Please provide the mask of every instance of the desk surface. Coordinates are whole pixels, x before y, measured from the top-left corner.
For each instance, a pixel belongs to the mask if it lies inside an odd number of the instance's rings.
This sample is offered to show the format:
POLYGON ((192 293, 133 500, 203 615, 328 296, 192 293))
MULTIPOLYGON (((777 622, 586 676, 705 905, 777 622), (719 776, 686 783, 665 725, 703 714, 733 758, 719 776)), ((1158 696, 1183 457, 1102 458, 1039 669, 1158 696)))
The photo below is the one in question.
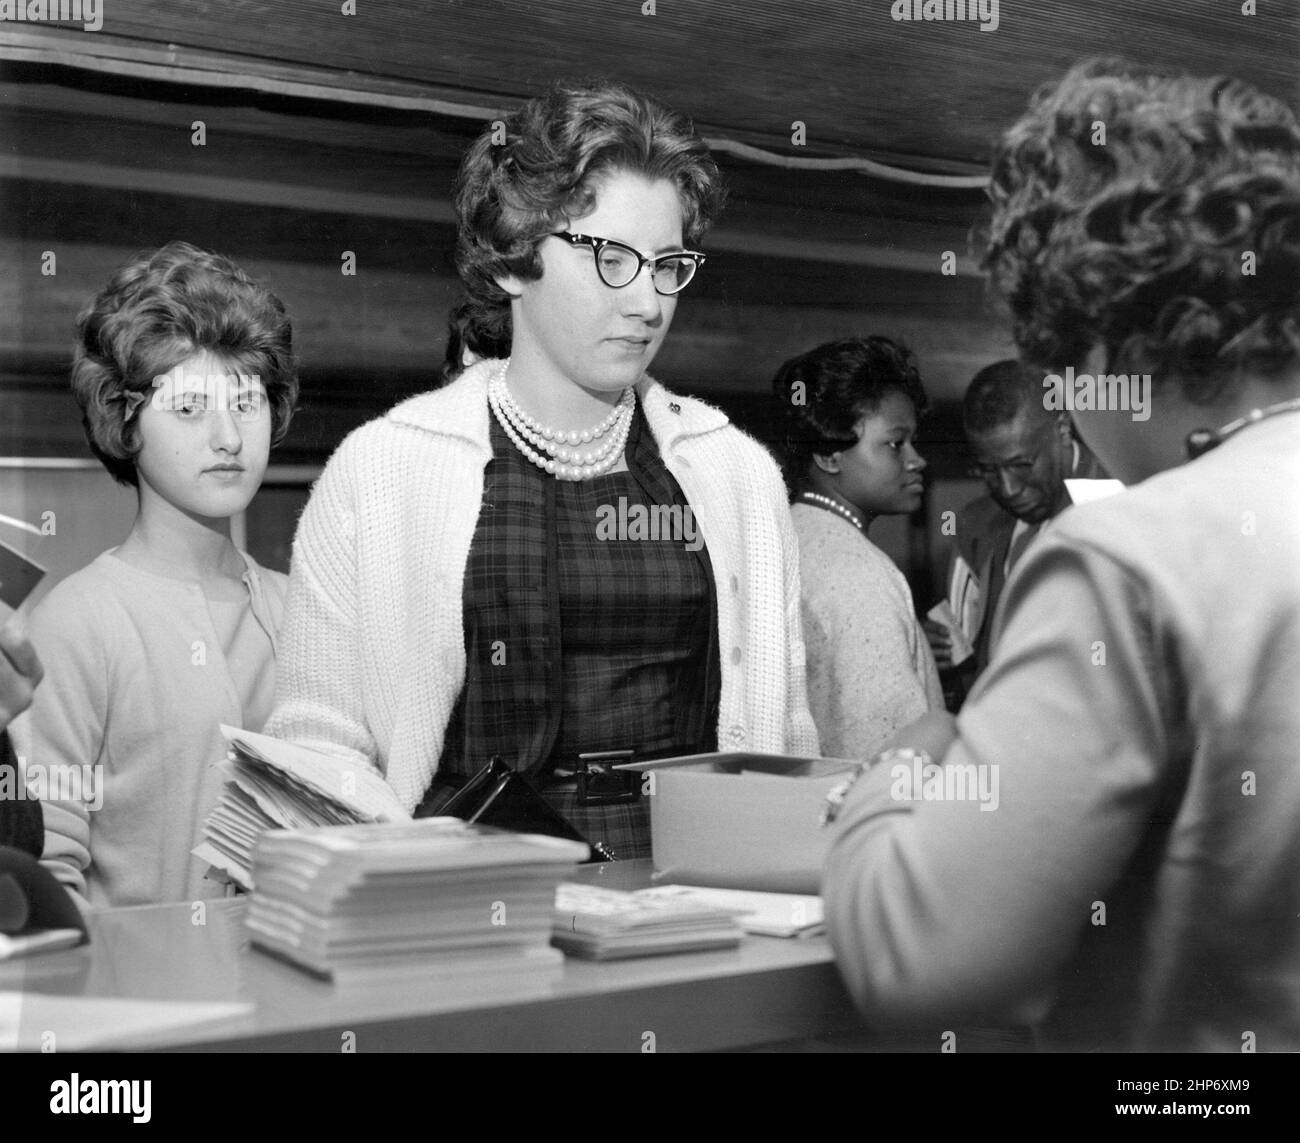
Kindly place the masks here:
MULTIPOLYGON (((339 1051, 350 1032, 358 1051, 452 1050, 643 1051, 693 1051, 735 1048, 847 1032, 858 1024, 824 938, 793 940, 746 935, 738 949, 598 963, 566 958, 562 964, 518 973, 490 970, 444 979, 405 976, 391 981, 345 985, 323 982, 252 948, 243 925, 245 901, 208 901, 203 925, 188 904, 106 910, 92 915, 90 945, 0 965, 0 990, 54 995, 249 1004, 252 1011, 216 1023, 107 1041, 101 1046, 162 1049, 339 1051)), ((582 867, 580 878, 623 889, 647 883, 648 862, 582 867)), ((62 1028, 65 1043, 76 1039, 76 1027, 62 1028)))

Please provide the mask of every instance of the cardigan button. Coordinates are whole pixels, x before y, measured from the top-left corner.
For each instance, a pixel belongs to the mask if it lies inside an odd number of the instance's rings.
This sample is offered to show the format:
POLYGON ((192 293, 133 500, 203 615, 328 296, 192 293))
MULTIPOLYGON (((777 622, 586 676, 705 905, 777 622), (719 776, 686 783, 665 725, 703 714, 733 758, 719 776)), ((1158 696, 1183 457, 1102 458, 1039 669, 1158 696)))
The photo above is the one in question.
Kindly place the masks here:
POLYGON ((740 589, 739 580, 737 575, 733 574, 730 578, 730 584, 733 594, 738 594, 740 589))
POLYGON ((738 664, 741 662, 742 654, 740 646, 732 647, 731 656, 731 660, 733 664, 738 664))
POLYGON ((737 724, 734 724, 727 729, 727 737, 732 744, 743 747, 746 737, 744 728, 737 724))
POLYGON ((681 410, 680 404, 675 402, 670 402, 669 407, 670 411, 675 414, 680 414, 681 410))

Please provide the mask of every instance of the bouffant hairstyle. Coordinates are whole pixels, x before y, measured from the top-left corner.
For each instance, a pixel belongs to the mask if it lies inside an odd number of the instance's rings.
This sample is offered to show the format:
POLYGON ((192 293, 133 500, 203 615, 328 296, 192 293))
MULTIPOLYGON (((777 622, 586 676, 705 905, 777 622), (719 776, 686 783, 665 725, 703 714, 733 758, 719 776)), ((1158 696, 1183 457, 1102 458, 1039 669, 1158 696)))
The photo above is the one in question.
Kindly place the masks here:
POLYGON ((1156 386, 1176 378, 1186 399, 1199 405, 1216 401, 1243 368, 1274 376, 1291 365, 1300 348, 1300 130, 1292 110, 1240 80, 1159 73, 1116 59, 1092 59, 1075 66, 1060 82, 1039 90, 1025 115, 1007 131, 995 153, 989 193, 994 207, 986 265, 1011 310, 1015 338, 1025 359, 1052 372, 1082 364, 1093 345, 1104 345, 1109 371, 1152 374, 1156 386))
POLYGON ((964 394, 962 408, 963 427, 967 433, 986 433, 1015 421, 1023 413, 1027 412, 1046 419, 1051 415, 1046 411, 1043 398, 1042 372, 1034 369, 1015 359, 1006 359, 986 366, 975 375, 964 394))
POLYGON ((458 173, 455 201, 458 220, 457 266, 468 295, 461 335, 469 348, 496 356, 508 351, 511 341, 510 298, 494 279, 505 274, 532 282, 542 277, 539 240, 594 209, 601 176, 623 170, 654 179, 667 179, 677 187, 681 201, 685 245, 694 247, 720 211, 724 197, 719 168, 688 118, 616 82, 595 82, 587 84, 558 84, 483 133, 468 149, 458 173))
POLYGON ((239 374, 257 376, 265 388, 271 408, 273 445, 286 436, 298 394, 297 364, 293 353, 291 322, 279 297, 251 279, 232 260, 182 242, 171 242, 157 251, 141 253, 121 268, 78 319, 71 383, 91 450, 117 482, 133 486, 139 484, 134 460, 140 449, 137 409, 154 392, 154 380, 201 351, 208 351, 239 374))
POLYGON ((876 412, 887 395, 898 392, 911 401, 919 419, 929 407, 913 353, 904 346, 884 336, 835 340, 784 362, 773 381, 773 403, 776 445, 787 486, 793 495, 806 483, 809 466, 814 455, 827 455, 853 447, 860 441, 856 426, 865 417, 876 412))

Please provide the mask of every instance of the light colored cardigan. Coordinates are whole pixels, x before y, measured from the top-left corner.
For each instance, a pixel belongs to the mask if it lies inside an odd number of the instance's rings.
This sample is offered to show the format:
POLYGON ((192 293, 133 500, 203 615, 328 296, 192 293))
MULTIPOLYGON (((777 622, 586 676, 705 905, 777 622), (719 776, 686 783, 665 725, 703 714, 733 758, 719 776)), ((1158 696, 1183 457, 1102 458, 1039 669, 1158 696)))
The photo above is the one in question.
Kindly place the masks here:
MULTIPOLYGON (((200 585, 159 575, 126 564, 109 551, 58 583, 31 613, 27 628, 46 670, 30 709, 11 725, 14 748, 24 761, 29 787, 36 772, 71 774, 67 767, 98 767, 95 784, 82 788, 83 798, 44 801, 45 839, 43 863, 86 906, 140 905, 224 896, 224 886, 205 878, 207 863, 191 856, 223 783, 214 765, 227 755, 220 723, 246 727, 243 699, 246 681, 233 679, 200 585)), ((287 579, 243 554, 251 611, 266 635, 265 655, 274 656, 277 629, 283 617, 287 579)))
POLYGON ((941 684, 929 645, 915 616, 910 588, 898 567, 850 522, 822 508, 798 503, 790 509, 799 543, 802 580, 802 614, 807 650, 808 696, 822 747, 827 756, 869 760, 903 727, 927 712, 944 708, 941 684))
MULTIPOLYGON (((317 482, 295 538, 286 622, 281 634, 277 702, 265 732, 336 754, 347 764, 363 763, 381 772, 406 808, 414 808, 427 790, 442 752, 445 731, 466 677, 461 590, 491 454, 486 384, 499 362, 476 363, 446 388, 413 397, 347 436, 317 482)), ((662 457, 686 495, 711 558, 716 586, 721 683, 718 749, 817 755, 817 736, 806 701, 797 549, 782 482, 772 458, 719 411, 699 401, 672 394, 647 376, 636 387, 662 457)))

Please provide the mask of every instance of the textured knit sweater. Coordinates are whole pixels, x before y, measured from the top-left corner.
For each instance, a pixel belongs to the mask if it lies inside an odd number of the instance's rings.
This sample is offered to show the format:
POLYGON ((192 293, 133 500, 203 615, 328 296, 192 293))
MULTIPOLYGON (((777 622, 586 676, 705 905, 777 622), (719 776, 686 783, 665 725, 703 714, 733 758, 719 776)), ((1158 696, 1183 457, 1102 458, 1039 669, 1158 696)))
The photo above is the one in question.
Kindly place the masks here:
MULTIPOLYGON (((334 454, 314 489, 295 539, 286 623, 281 638, 277 703, 266 731, 378 769, 407 808, 416 807, 435 773, 446 729, 466 674, 461 589, 482 498, 485 467, 491 457, 486 382, 501 363, 488 360, 471 367, 448 387, 414 397, 349 435, 334 454)), ((662 457, 687 497, 712 561, 717 591, 721 684, 718 749, 817 754, 817 736, 806 702, 797 551, 782 480, 768 453, 707 404, 672 394, 646 376, 636 388, 662 457)))
POLYGON ((915 616, 911 593, 905 578, 891 560, 850 522, 824 509, 799 503, 790 509, 799 541, 809 701, 825 755, 870 760, 896 732, 929 710, 943 710, 943 695, 933 657, 915 616))
POLYGON ((43 863, 85 903, 95 906, 150 904, 224 895, 223 886, 205 878, 207 864, 191 855, 223 783, 213 765, 226 755, 221 723, 257 730, 273 687, 276 630, 282 618, 287 579, 244 556, 249 597, 241 604, 208 602, 199 584, 143 571, 107 552, 58 584, 33 611, 27 626, 46 670, 30 709, 12 724, 14 747, 25 763, 28 788, 39 789, 39 779, 58 772, 64 783, 45 792, 83 795, 44 800, 45 840, 43 863), (82 782, 80 791, 67 782, 75 767, 82 782), (243 607, 239 623, 230 620, 243 607))

